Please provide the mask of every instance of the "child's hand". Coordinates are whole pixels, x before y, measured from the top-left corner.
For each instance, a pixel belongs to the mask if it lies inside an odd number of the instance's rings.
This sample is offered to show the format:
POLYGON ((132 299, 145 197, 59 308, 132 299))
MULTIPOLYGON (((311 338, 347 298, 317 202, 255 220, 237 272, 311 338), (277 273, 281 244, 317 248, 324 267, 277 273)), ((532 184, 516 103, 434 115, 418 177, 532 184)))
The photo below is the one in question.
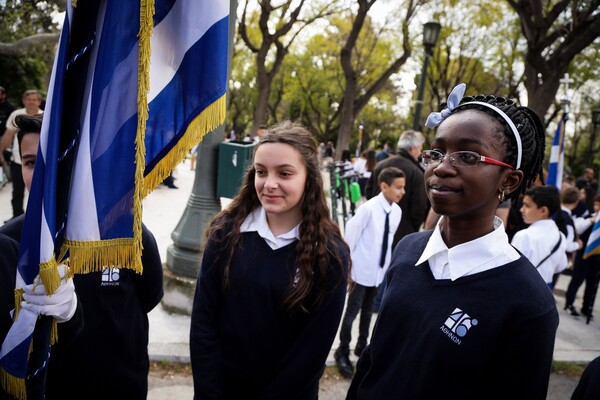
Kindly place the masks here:
POLYGON ((61 281, 60 285, 53 294, 49 296, 45 294, 45 288, 38 275, 35 279, 33 284, 28 285, 24 287, 23 300, 21 303, 22 308, 29 310, 40 315, 45 315, 54 317, 59 323, 69 321, 75 313, 77 306, 77 297, 75 293, 75 287, 72 278, 66 278, 67 267, 64 265, 59 265, 58 270, 61 281))

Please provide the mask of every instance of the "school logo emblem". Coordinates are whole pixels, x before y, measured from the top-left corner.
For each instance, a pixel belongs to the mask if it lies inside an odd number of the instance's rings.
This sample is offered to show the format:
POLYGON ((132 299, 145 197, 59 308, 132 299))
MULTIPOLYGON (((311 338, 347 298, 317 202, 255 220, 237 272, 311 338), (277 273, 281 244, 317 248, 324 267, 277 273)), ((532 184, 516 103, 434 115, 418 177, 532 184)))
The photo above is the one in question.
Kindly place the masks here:
POLYGON ((110 267, 102 271, 101 280, 101 286, 119 286, 120 282, 120 268, 110 267))
POLYGON ((455 308, 455 309, 440 328, 441 331, 455 343, 460 346, 463 338, 466 336, 470 329, 478 324, 478 320, 471 317, 465 312, 459 308, 455 308))

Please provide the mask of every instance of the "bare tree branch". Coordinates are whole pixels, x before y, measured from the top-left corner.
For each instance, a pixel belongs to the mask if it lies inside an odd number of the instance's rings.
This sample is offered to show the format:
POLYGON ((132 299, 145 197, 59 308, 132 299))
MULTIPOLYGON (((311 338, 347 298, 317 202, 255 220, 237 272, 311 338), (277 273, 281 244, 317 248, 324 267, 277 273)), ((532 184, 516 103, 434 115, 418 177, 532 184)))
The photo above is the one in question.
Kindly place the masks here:
POLYGON ((29 36, 13 43, 4 43, 0 42, 0 55, 16 57, 21 57, 26 55, 40 45, 57 43, 60 35, 59 33, 42 33, 29 36))

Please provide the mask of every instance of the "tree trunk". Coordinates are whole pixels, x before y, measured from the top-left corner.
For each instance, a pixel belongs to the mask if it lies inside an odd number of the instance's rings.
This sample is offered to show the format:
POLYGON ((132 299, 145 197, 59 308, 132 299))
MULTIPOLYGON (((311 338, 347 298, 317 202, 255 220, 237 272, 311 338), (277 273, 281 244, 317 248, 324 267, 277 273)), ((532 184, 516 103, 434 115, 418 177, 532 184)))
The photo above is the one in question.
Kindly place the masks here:
POLYGON ((259 125, 266 124, 268 116, 268 108, 272 82, 272 79, 266 69, 265 64, 265 59, 261 57, 259 52, 257 59, 257 82, 258 94, 256 106, 254 113, 254 125, 252 128, 252 135, 254 135, 259 125))
POLYGON ((553 68, 548 68, 541 56, 536 55, 525 58, 525 79, 524 84, 527 90, 528 100, 527 106, 532 109, 545 121, 545 116, 551 105, 555 102, 555 98, 560 86, 560 80, 567 71, 569 63, 559 66, 553 66, 553 68), (535 60, 530 60, 530 58, 535 58, 535 60))
POLYGON ((356 93, 356 77, 351 77, 353 78, 347 79, 341 109, 340 120, 340 124, 335 154, 335 159, 340 161, 341 157, 342 151, 349 148, 349 143, 355 116, 354 113, 354 101, 356 93))

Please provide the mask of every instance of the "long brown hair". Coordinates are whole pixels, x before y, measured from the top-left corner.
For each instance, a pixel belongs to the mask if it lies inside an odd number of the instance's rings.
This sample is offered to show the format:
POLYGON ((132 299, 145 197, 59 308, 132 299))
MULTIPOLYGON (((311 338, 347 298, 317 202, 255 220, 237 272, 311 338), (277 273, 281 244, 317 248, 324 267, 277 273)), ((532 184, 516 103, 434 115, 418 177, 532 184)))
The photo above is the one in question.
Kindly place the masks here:
MULTIPOLYGON (((267 134, 259 141, 254 151, 266 143, 278 143, 287 144, 299 152, 306 168, 307 175, 301 207, 303 215, 299 230, 300 239, 297 245, 296 265, 298 269, 298 283, 292 286, 291 282, 282 305, 287 312, 300 308, 305 312, 309 311, 303 302, 310 295, 318 271, 320 284, 314 305, 319 304, 324 297, 327 287, 328 271, 330 264, 343 269, 341 274, 346 280, 348 273, 346 266, 350 264, 349 256, 342 260, 341 253, 349 254, 348 246, 342 239, 338 226, 331 220, 323 188, 323 180, 320 172, 317 146, 310 132, 303 126, 287 121, 268 129, 267 134)), ((252 165, 248 170, 238 193, 227 208, 219 213, 212 221, 206 232, 207 236, 226 245, 219 247, 228 251, 224 258, 223 289, 227 288, 230 264, 241 239, 240 226, 248 215, 261 204, 255 189, 255 169, 252 165)))

